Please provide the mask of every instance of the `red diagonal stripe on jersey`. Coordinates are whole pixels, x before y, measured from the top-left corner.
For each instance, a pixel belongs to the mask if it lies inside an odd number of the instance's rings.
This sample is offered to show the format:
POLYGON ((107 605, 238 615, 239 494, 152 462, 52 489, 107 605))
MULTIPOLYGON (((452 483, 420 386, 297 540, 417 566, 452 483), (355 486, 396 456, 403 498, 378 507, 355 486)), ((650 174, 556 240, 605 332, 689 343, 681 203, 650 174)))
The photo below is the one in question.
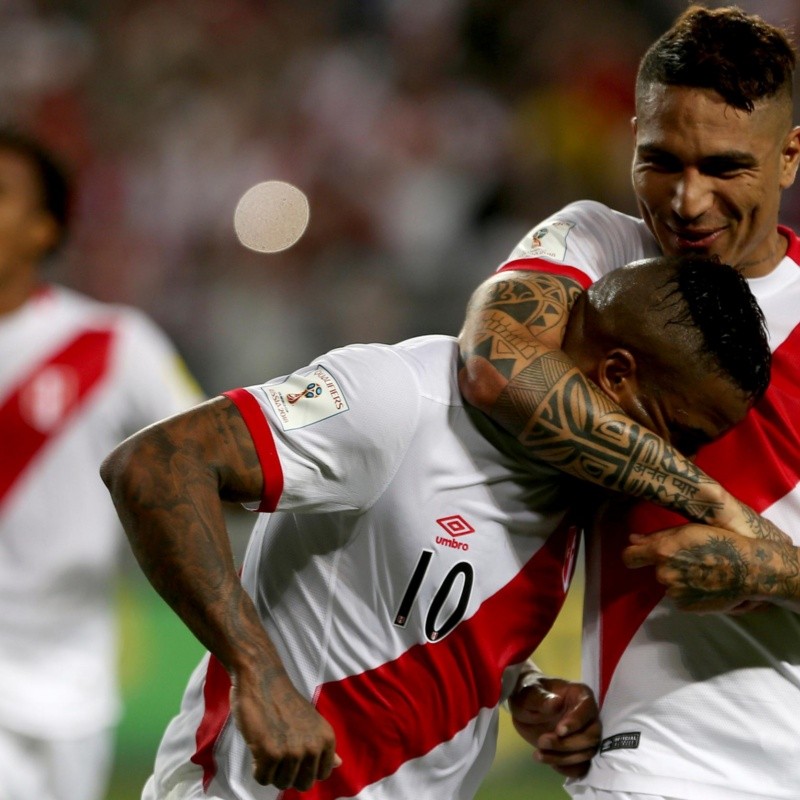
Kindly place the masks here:
POLYGON ((317 784, 307 792, 285 791, 284 800, 326 800, 354 796, 363 788, 395 772, 404 762, 422 756, 463 729, 481 709, 494 707, 499 699, 503 669, 528 657, 549 630, 564 600, 561 567, 576 531, 566 525, 550 536, 547 542, 506 586, 484 601, 474 615, 460 624, 442 642, 414 646, 396 660, 364 673, 321 686, 317 698, 317 709, 333 726, 337 734, 336 749, 343 762, 326 781, 317 784))
MULTIPOLYGON (((800 327, 796 327, 790 336, 774 353, 771 383, 765 396, 742 423, 716 442, 704 448, 697 459, 699 465, 733 494, 761 513, 800 483, 800 343, 800 327)), ((664 595, 664 587, 654 580, 651 569, 628 570, 622 563, 621 553, 628 543, 628 532, 647 533, 686 522, 682 517, 650 504, 643 504, 633 509, 625 524, 609 535, 605 529, 601 550, 601 585, 600 700, 604 697, 619 659, 637 630, 664 595)))
POLYGON ((62 349, 41 363, 18 384, 0 405, 0 439, 3 443, 3 457, 0 461, 0 506, 4 502, 26 469, 46 445, 63 431, 69 421, 107 371, 109 350, 113 334, 111 330, 92 330, 79 334, 62 349), (52 367, 69 367, 77 380, 74 391, 56 424, 45 432, 31 425, 23 412, 22 403, 26 391, 45 370, 52 367))
MULTIPOLYGON (((457 626, 448 636, 438 642, 416 645, 396 659, 371 670, 319 687, 316 702, 318 710, 332 725, 337 735, 336 750, 344 762, 330 777, 303 794, 289 789, 280 796, 285 800, 328 800, 356 795, 362 788, 395 772, 403 763, 422 755, 441 743, 449 740, 484 708, 496 705, 500 695, 502 671, 509 665, 521 662, 531 654, 551 626, 564 600, 562 565, 577 535, 573 526, 562 525, 508 584, 483 602, 474 615, 457 626)), ((204 686, 205 714, 197 734, 198 750, 191 760, 204 767, 203 784, 207 789, 217 768, 212 753, 229 713, 229 678, 212 656, 204 686)))

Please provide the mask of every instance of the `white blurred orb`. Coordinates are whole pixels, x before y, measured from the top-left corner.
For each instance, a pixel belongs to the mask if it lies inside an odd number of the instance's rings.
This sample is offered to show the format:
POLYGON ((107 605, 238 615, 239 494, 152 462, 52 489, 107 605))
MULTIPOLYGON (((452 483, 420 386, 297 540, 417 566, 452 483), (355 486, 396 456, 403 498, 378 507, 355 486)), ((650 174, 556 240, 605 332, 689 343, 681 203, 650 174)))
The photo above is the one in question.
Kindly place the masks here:
POLYGON ((272 180, 256 184, 246 191, 239 200, 234 213, 234 228, 239 241, 249 249, 264 253, 276 253, 287 249, 296 243, 304 233, 309 221, 310 211, 307 197, 299 188, 287 182, 272 180))

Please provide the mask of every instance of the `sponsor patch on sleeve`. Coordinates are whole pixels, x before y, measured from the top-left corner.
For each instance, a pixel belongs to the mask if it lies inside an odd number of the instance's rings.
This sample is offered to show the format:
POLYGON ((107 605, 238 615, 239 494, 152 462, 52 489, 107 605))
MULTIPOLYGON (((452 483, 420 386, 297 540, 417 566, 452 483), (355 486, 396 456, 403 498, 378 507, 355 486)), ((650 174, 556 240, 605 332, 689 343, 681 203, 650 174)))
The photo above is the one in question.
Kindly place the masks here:
POLYGON ((338 384, 328 371, 319 365, 305 374, 293 374, 284 383, 263 387, 267 398, 284 430, 292 430, 308 426, 347 411, 349 407, 338 384))
POLYGON ((574 223, 554 220, 543 226, 533 229, 520 244, 514 257, 545 258, 563 262, 566 254, 566 241, 570 230, 574 227, 574 223))

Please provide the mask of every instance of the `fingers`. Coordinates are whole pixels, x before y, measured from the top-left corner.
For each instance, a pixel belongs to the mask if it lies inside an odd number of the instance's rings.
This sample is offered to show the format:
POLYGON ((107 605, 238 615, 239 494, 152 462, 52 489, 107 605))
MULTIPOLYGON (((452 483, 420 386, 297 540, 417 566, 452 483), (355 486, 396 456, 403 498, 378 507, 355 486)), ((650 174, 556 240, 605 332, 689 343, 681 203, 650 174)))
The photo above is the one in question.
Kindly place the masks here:
POLYGON ((563 704, 563 698, 549 689, 541 682, 516 692, 509 699, 509 706, 514 720, 524 725, 538 725, 547 724, 556 715, 560 714, 563 704))
POLYGON ((597 750, 597 745, 566 753, 561 751, 539 750, 535 751, 534 757, 537 762, 551 767, 558 773, 567 777, 581 777, 587 773, 593 757, 597 750))
POLYGON ((299 752, 283 755, 279 757, 264 754, 254 755, 253 768, 254 779, 261 785, 273 785, 279 789, 293 788, 302 791, 310 789, 316 781, 328 778, 334 768, 341 764, 341 760, 331 747, 320 751, 316 748, 310 748, 304 753, 299 752))
MULTIPOLYGON (((599 711, 593 695, 587 686, 578 685, 568 703, 560 719, 555 728, 554 734, 562 739, 571 735, 584 733, 597 723, 599 716, 599 711)), ((597 733, 599 737, 599 727, 597 733)))
POLYGON ((282 790, 292 788, 302 791, 310 789, 316 781, 326 779, 334 768, 342 763, 335 751, 335 735, 331 726, 306 699, 296 693, 290 683, 282 677, 273 679, 265 692, 262 684, 246 682, 231 690, 231 707, 241 733, 253 756, 253 777, 260 785, 272 785, 282 790), (275 696, 280 696, 281 703, 272 702, 275 696))
POLYGON ((631 544, 623 550, 622 558, 626 567, 633 569, 656 565, 662 556, 660 549, 661 541, 668 537, 674 536, 681 528, 670 528, 658 532, 646 535, 638 534, 631 534, 629 538, 631 544))
POLYGON ((586 773, 599 744, 601 731, 598 708, 592 692, 586 685, 557 679, 542 678, 539 693, 527 690, 517 693, 510 703, 513 724, 522 737, 537 749, 533 756, 541 763, 547 764, 565 777, 578 777, 586 773))

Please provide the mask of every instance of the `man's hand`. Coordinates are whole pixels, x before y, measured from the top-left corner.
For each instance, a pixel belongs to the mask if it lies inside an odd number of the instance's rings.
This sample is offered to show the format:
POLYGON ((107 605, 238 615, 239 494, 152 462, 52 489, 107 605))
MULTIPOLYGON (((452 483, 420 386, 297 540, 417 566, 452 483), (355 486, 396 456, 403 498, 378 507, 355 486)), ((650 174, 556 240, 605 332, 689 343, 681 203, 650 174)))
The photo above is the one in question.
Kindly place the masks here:
POLYGON ((534 756, 540 762, 549 765, 562 775, 569 777, 581 777, 588 771, 591 759, 597 750, 601 734, 598 708, 593 694, 587 685, 554 678, 541 677, 530 685, 517 689, 508 700, 514 726, 523 739, 537 749, 534 756))
POLYGON ((272 671, 252 679, 240 677, 231 691, 231 707, 242 735, 253 755, 253 774, 256 781, 263 785, 273 785, 280 789, 294 788, 301 791, 308 790, 316 780, 323 780, 342 762, 335 753, 335 735, 331 726, 306 699, 299 694, 283 671, 272 671))
POLYGON ((667 587, 666 593, 681 609, 700 613, 719 612, 740 612, 758 607, 758 601, 797 601, 800 584, 800 572, 797 549, 785 538, 757 539, 732 533, 712 526, 688 524, 645 535, 632 534, 631 543, 623 553, 624 562, 630 569, 654 565, 656 579, 667 587))

